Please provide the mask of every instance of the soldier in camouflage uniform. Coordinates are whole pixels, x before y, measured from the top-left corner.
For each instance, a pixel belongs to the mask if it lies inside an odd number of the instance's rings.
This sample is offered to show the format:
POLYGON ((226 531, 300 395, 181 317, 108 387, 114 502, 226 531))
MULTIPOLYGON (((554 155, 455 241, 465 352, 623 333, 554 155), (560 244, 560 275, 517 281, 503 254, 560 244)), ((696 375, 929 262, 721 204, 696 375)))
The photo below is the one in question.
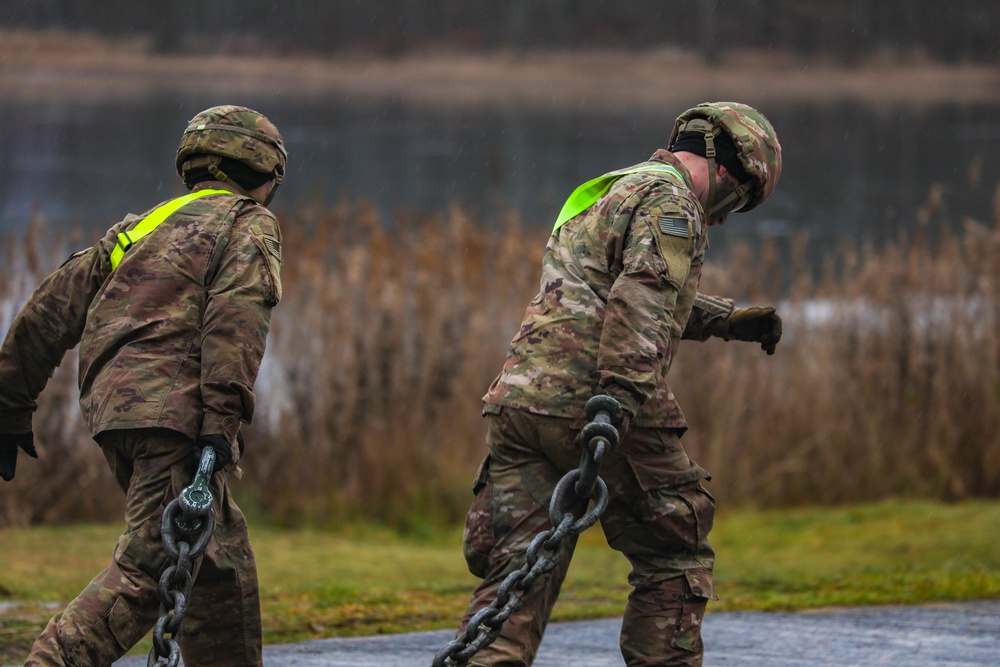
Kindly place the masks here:
MULTIPOLYGON (((251 420, 256 402, 252 389, 264 352, 272 309, 280 300, 281 237, 277 220, 266 207, 285 173, 286 153, 279 131, 265 116, 244 107, 219 106, 196 115, 183 134, 175 164, 191 193, 115 224, 95 246, 74 254, 42 283, 15 319, 0 350, 0 476, 9 481, 14 475, 18 448, 34 457, 32 418, 37 398, 66 351, 79 344, 80 401, 84 417, 126 496, 126 524, 109 565, 64 611, 53 618, 36 641, 25 665, 111 665, 153 627, 160 606, 159 580, 170 561, 162 546, 160 526, 165 505, 193 480, 200 448, 211 447, 216 453, 216 470, 238 475, 244 447, 240 427, 251 420)), ((195 564, 196 580, 178 639, 186 666, 261 665, 261 619, 256 566, 244 517, 232 498, 224 474, 213 474, 211 486, 217 523, 204 555, 195 564)))
MULTIPOLYGON (((713 583, 714 552, 708 540, 715 513, 714 500, 701 484, 710 474, 690 460, 679 440, 688 425, 665 379, 681 339, 707 340, 710 336, 756 342, 770 355, 781 337, 781 320, 772 308, 735 308, 732 300, 696 295, 711 224, 722 224, 729 212, 757 207, 772 193, 781 170, 780 147, 771 124, 757 110, 737 103, 711 103, 692 108, 678 118, 666 150, 658 150, 647 162, 603 176, 578 188, 564 207, 544 254, 540 291, 530 304, 501 372, 484 397, 489 452, 473 485, 476 497, 465 522, 464 551, 471 572, 485 580, 474 593, 461 633, 474 613, 491 604, 504 577, 522 567, 530 540, 550 526, 548 504, 557 481, 581 462, 574 440, 586 421, 584 405, 593 394, 606 394, 618 400, 625 413, 620 446, 604 457, 600 473, 610 489, 610 503, 600 519, 609 544, 630 559, 630 592, 619 643, 628 666, 701 665, 703 652, 700 627, 708 599, 716 599, 713 583)), ((568 566, 568 556, 550 573, 538 579, 524 609, 510 617, 496 641, 479 652, 469 664, 509 667, 531 665, 568 566)), ((563 540, 571 555, 575 537, 563 540)))

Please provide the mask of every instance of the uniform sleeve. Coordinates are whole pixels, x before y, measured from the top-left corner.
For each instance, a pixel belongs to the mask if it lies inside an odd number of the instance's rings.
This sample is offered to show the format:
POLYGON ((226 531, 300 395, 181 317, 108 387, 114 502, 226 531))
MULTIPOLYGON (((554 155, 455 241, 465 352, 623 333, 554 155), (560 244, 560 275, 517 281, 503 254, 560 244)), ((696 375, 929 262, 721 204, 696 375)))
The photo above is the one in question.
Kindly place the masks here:
POLYGON ((720 337, 724 335, 735 307, 734 301, 726 298, 705 295, 698 293, 694 299, 692 311, 684 330, 682 338, 688 340, 706 341, 711 337, 720 337))
POLYGON ((281 237, 277 222, 264 208, 253 205, 237 217, 228 243, 222 251, 219 265, 208 287, 208 296, 202 331, 201 391, 204 410, 201 435, 222 434, 234 444, 241 423, 251 423, 256 399, 252 390, 263 357, 270 321, 271 310, 280 300, 281 237))
POLYGON ((43 281, 14 319, 0 350, 0 433, 24 433, 32 430, 31 417, 37 407, 36 400, 66 353, 80 342, 90 305, 110 271, 110 263, 103 243, 73 255, 58 269, 43 281))
POLYGON ((695 227, 689 202, 677 194, 658 192, 654 189, 644 197, 634 211, 623 249, 623 268, 610 289, 598 357, 598 381, 602 391, 618 400, 624 409, 635 415, 641 405, 653 395, 661 376, 669 366, 672 354, 669 339, 672 331, 679 328, 673 317, 679 292, 687 279, 695 253, 694 232, 695 227))

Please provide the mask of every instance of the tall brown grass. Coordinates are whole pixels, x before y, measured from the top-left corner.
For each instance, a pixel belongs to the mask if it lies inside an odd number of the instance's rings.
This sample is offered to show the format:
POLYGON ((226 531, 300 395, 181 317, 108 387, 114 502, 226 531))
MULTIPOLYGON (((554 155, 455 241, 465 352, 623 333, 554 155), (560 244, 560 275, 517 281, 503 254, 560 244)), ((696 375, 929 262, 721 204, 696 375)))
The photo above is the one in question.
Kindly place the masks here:
MULTIPOLYGON (((914 237, 881 247, 846 247, 830 253, 820 271, 805 259, 806 238, 795 239, 789 254, 773 243, 737 247, 725 257, 711 257, 702 291, 733 296, 743 303, 777 303, 785 319, 785 338, 770 358, 753 345, 718 341, 684 344, 670 376, 692 428, 683 440, 694 459, 714 473, 713 492, 727 505, 775 506, 859 502, 891 497, 954 499, 1000 496, 1000 209, 989 224, 966 220, 964 232, 927 233, 930 228, 946 229, 932 195, 920 216, 914 237)), ((471 477, 484 449, 479 399, 500 367, 508 343, 537 284, 545 230, 528 231, 513 219, 488 226, 457 206, 443 216, 398 215, 386 226, 366 204, 343 202, 331 207, 310 207, 282 216, 285 237, 284 298, 276 310, 267 354, 257 386, 258 413, 247 435, 246 475, 235 486, 245 508, 261 520, 326 526, 350 520, 373 520, 400 526, 458 521, 469 502, 471 477)), ((0 486, 0 525, 117 518, 122 499, 77 414, 74 363, 69 357, 47 388, 34 422, 41 460, 21 458, 16 481, 0 486)), ((0 325, 4 326, 33 287, 66 253, 37 221, 23 238, 8 242, 2 260, 10 270, 0 273, 0 325)))

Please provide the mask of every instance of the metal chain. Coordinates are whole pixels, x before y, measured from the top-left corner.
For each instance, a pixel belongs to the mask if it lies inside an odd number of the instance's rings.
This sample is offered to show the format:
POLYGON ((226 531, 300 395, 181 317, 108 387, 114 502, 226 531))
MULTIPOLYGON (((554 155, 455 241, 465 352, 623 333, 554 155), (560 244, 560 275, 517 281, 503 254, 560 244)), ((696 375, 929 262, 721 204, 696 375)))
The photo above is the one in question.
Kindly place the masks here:
POLYGON ((472 616, 462 636, 448 643, 436 653, 431 667, 464 667, 474 655, 498 637, 505 621, 524 607, 537 579, 553 569, 564 555, 563 542, 567 536, 575 536, 594 525, 607 506, 609 499, 608 487, 598 474, 603 455, 618 446, 619 434, 615 426, 622 423, 623 410, 612 396, 594 396, 585 404, 589 421, 581 432, 581 440, 587 444, 579 468, 566 473, 556 485, 549 506, 549 519, 555 530, 544 530, 533 539, 526 552, 526 562, 519 570, 512 572, 503 580, 492 603, 472 616), (585 509, 592 496, 595 504, 577 519, 576 514, 585 509))
POLYGON ((164 511, 161 529, 164 549, 173 562, 164 572, 159 581, 161 599, 158 620, 153 629, 153 646, 147 659, 147 667, 178 667, 180 660, 180 648, 177 640, 187 603, 190 598, 193 584, 192 566, 195 559, 203 553, 214 531, 215 521, 212 496, 209 486, 215 462, 215 451, 210 447, 204 447, 193 482, 168 504, 164 511), (185 538, 192 538, 190 544, 185 538))

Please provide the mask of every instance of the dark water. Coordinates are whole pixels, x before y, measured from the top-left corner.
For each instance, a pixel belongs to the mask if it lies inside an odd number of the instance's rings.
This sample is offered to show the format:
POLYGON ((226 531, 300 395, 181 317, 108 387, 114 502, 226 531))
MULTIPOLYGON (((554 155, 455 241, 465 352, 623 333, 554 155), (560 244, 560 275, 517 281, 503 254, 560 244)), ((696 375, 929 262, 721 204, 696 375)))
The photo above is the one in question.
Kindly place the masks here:
MULTIPOLYGON (((568 193, 580 183, 602 173, 643 160, 666 141, 674 117, 690 105, 688 100, 665 104, 662 113, 594 113, 532 109, 446 110, 411 106, 399 100, 353 103, 335 99, 260 96, 228 97, 167 92, 128 101, 19 101, 16 97, 0 100, 0 230, 20 229, 36 210, 58 227, 76 225, 95 236, 128 212, 139 212, 182 190, 172 168, 179 132, 194 113, 214 104, 237 101, 268 114, 284 133, 290 154, 287 177, 274 206, 279 212, 312 202, 331 203, 344 196, 374 200, 386 221, 398 210, 440 212, 456 201, 471 206, 484 225, 492 223, 501 209, 515 209, 525 224, 548 228, 568 193)), ((931 219, 932 225, 958 224, 965 215, 992 224, 992 202, 1000 174, 1000 122, 995 106, 940 105, 881 109, 856 103, 820 106, 805 104, 758 105, 772 119, 784 146, 785 168, 779 187, 769 202, 756 211, 734 217, 712 240, 713 253, 738 239, 785 238, 806 230, 815 253, 839 242, 880 241, 912 230, 918 209, 935 187, 943 194, 943 208, 931 219)))

